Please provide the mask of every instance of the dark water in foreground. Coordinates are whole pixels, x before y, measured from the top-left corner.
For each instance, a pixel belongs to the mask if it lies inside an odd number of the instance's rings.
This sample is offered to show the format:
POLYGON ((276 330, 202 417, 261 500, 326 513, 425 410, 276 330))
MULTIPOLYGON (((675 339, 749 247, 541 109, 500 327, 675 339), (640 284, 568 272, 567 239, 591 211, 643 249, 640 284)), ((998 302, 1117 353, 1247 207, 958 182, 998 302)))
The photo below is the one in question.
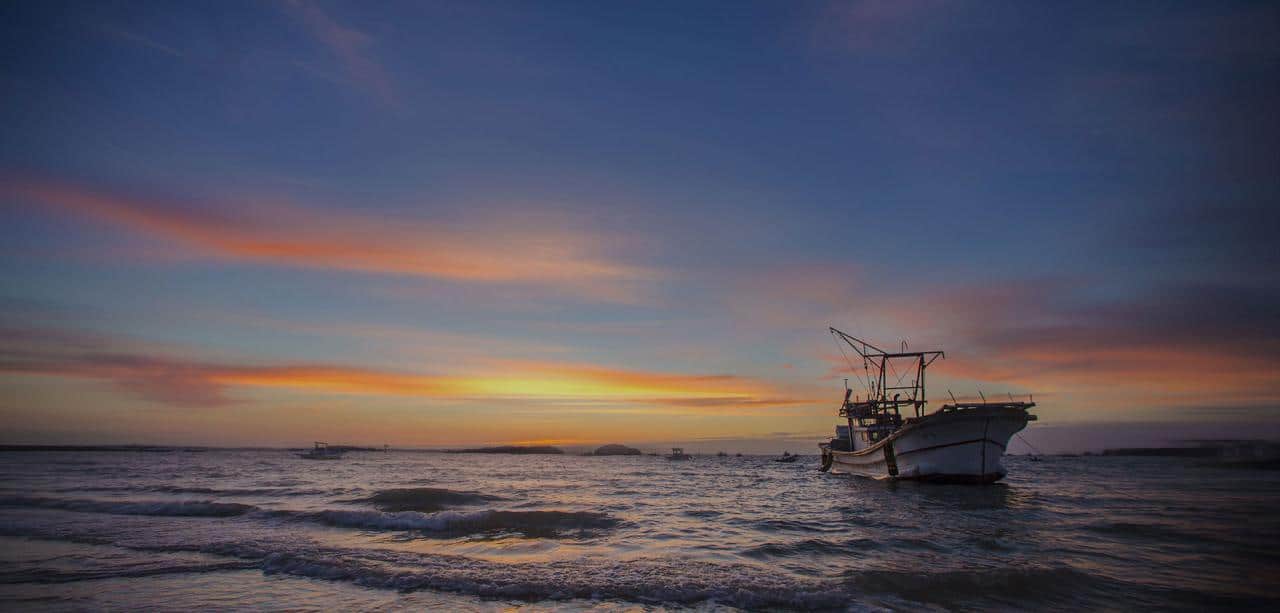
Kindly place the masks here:
POLYGON ((1184 460, 1153 458, 1009 458, 1010 478, 994 487, 896 484, 818 473, 816 457, 784 465, 765 458, 703 457, 680 463, 653 457, 583 457, 352 453, 343 461, 316 462, 273 450, 157 453, 52 452, 0 453, 0 609, 55 609, 239 607, 369 609, 395 607, 476 610, 507 608, 600 610, 701 608, 800 609, 1127 609, 1280 608, 1280 472, 1197 467, 1184 460))

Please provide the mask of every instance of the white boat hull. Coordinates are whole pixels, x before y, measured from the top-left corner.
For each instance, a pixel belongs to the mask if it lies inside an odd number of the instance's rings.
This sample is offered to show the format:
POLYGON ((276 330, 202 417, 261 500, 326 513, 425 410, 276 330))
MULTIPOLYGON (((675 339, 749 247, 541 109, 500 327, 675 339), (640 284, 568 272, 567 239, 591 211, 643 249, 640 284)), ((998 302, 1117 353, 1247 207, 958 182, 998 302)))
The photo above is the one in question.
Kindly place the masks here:
POLYGON ((823 446, 824 462, 831 472, 860 475, 880 479, 911 479, 941 481, 988 483, 999 480, 1008 473, 1001 460, 1010 438, 1035 417, 1021 411, 975 409, 928 416, 904 427, 869 449, 854 452, 835 450, 823 446))

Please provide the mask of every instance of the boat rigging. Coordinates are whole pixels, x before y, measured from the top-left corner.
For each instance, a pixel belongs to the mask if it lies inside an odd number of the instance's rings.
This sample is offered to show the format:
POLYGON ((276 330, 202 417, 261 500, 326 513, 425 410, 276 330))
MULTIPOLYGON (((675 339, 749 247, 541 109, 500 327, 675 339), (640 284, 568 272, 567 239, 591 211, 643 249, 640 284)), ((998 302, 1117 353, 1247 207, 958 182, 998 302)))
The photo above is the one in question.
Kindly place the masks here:
POLYGON ((836 437, 821 445, 824 469, 856 473, 878 478, 989 482, 1002 478, 1007 473, 1000 460, 1010 438, 1037 417, 1027 412, 1036 403, 1019 401, 970 403, 952 402, 931 413, 927 410, 926 369, 939 358, 946 358, 943 351, 909 351, 904 340, 898 352, 890 352, 830 326, 830 331, 851 369, 857 371, 843 346, 851 348, 862 360, 866 397, 854 396, 846 378, 844 397, 838 414, 847 424, 837 427, 836 437), (897 365, 904 366, 900 374, 897 365))

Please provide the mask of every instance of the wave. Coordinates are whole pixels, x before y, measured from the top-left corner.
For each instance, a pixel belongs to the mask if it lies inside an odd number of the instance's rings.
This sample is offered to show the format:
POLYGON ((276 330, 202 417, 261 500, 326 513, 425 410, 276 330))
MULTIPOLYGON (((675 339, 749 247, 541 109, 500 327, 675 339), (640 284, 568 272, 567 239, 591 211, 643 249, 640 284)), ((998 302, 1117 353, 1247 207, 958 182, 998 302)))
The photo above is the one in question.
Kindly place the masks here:
POLYGON ((188 574, 260 568, 261 564, 248 560, 222 560, 213 562, 199 562, 185 563, 159 562, 130 567, 89 569, 70 569, 42 567, 33 567, 0 572, 0 584, 30 583, 45 584, 54 584, 99 579, 144 577, 171 574, 188 574))
POLYGON ((149 488, 149 491, 182 494, 197 494, 231 496, 295 496, 322 495, 328 493, 324 490, 315 489, 301 490, 294 490, 283 488, 220 488, 198 487, 164 486, 149 488))
POLYGON ((616 561, 503 564, 455 556, 428 556, 388 555, 383 551, 363 556, 339 555, 322 550, 270 553, 262 562, 263 572, 349 582, 366 587, 406 591, 427 589, 462 593, 487 598, 563 601, 572 599, 617 600, 651 604, 668 603, 687 605, 710 603, 748 609, 784 608, 793 609, 826 609, 848 607, 850 595, 831 582, 790 578, 744 566, 709 563, 692 565, 653 559, 616 561))
POLYGON ((1008 567, 930 572, 883 570, 850 571, 846 576, 846 584, 857 592, 891 594, 919 602, 946 604, 954 607, 956 603, 996 598, 1013 602, 1037 602, 1043 605, 1053 602, 1056 597, 1079 597, 1110 582, 1097 576, 1064 566, 1052 567, 1008 567))
POLYGON ((749 557, 760 559, 768 559, 778 557, 790 557, 820 555, 841 556, 856 555, 871 550, 880 550, 886 548, 883 544, 873 539, 865 538, 860 538, 837 542, 820 539, 807 539, 795 542, 773 543, 768 543, 744 550, 742 554, 749 557))
POLYGON ((619 520, 605 513, 586 511, 507 511, 485 510, 470 512, 445 511, 429 514, 413 511, 389 512, 361 510, 324 510, 315 512, 285 511, 269 511, 273 515, 308 520, 338 527, 387 531, 419 531, 452 535, 465 534, 508 532, 540 537, 555 537, 570 533, 584 535, 591 532, 610 529, 619 524, 619 520))
POLYGON ((847 527, 827 522, 784 519, 768 519, 764 520, 743 522, 738 520, 733 520, 733 523, 744 523, 762 532, 770 533, 781 532, 804 533, 839 533, 847 531, 847 527))
POLYGON ((1164 524, 1115 521, 1103 521, 1084 526, 1088 530, 1103 534, 1138 539, 1166 540, 1176 542, 1201 541, 1210 540, 1202 533, 1178 528, 1164 524))
POLYGON ((147 492, 181 494, 194 494, 218 496, 256 496, 260 497, 325 495, 334 492, 317 489, 296 490, 285 488, 224 488, 202 487, 172 486, 131 486, 103 486, 68 488, 49 490, 58 493, 93 492, 147 492))
MULTIPOLYGON (((1187 590, 1156 590, 1140 584, 1122 582, 1067 567, 1013 567, 927 572, 900 570, 851 571, 842 577, 806 577, 755 564, 652 558, 613 560, 596 557, 521 563, 508 563, 440 553, 321 546, 297 535, 257 536, 249 540, 193 540, 188 533, 172 533, 161 541, 144 544, 122 537, 100 541, 107 533, 78 526, 78 534, 50 533, 44 527, 28 537, 89 542, 163 554, 199 553, 235 559, 226 568, 259 568, 265 573, 338 581, 375 589, 448 591, 486 598, 555 601, 576 599, 617 600, 649 605, 707 605, 754 609, 922 608, 932 606, 956 608, 1109 608, 1117 602, 1167 604, 1171 596, 1216 606, 1274 604, 1274 600, 1209 594, 1187 590)), ((112 572, 116 574, 162 572, 127 568, 112 572)), ((192 566, 190 572, 219 570, 215 563, 205 567, 192 566)), ((158 565, 175 569, 186 562, 164 561, 158 565)))
POLYGON ((257 509, 252 505, 206 501, 106 501, 102 500, 29 497, 2 497, 0 501, 0 506, 19 507, 31 507, 103 514, 188 517, 227 517, 238 516, 257 509))
MULTIPOLYGON (((556 601, 575 599, 618 600, 649 604, 670 603, 692 605, 707 603, 743 608, 827 609, 848 607, 851 596, 837 581, 791 576, 755 566, 717 562, 690 563, 663 558, 608 560, 596 557, 523 563, 506 563, 457 555, 390 550, 320 546, 304 538, 259 536, 246 540, 201 540, 176 532, 161 541, 144 544, 118 535, 103 542, 108 527, 77 526, 76 534, 48 531, 47 527, 27 537, 99 544, 164 555, 195 553, 230 558, 227 568, 259 568, 265 573, 346 582, 369 588, 401 590, 439 590, 490 598, 556 601)), ((156 563, 172 569, 188 562, 165 560, 156 563)), ((164 571, 138 571, 120 568, 118 574, 164 571)), ((213 561, 207 570, 218 570, 213 561)), ((190 572, 202 572, 193 564, 190 572)))
POLYGON ((29 507, 102 514, 171 517, 234 517, 248 514, 308 521, 338 527, 380 531, 417 531, 451 536, 481 533, 513 533, 533 537, 583 536, 615 527, 622 522, 606 513, 587 511, 536 510, 532 511, 486 510, 468 512, 448 511, 427 514, 415 511, 392 512, 352 509, 329 509, 317 511, 269 510, 246 504, 208 501, 123 501, 12 496, 0 498, 0 507, 29 507))
POLYGON ((352 582, 362 586, 401 590, 432 589, 465 593, 487 598, 538 600, 598 599, 618 599, 644 603, 675 603, 688 604, 710 602, 745 608, 828 608, 845 604, 844 595, 832 590, 802 590, 784 581, 769 581, 759 576, 747 578, 725 573, 712 580, 691 581, 686 577, 671 577, 670 568, 643 564, 607 565, 600 569, 577 568, 555 575, 524 567, 509 566, 496 573, 493 568, 462 568, 460 573, 441 569, 411 572, 356 565, 330 559, 281 554, 269 557, 263 564, 264 572, 352 582))
POLYGON ((429 512, 439 511, 447 507, 479 503, 487 501, 501 500, 501 497, 473 492, 466 492, 437 488, 427 488, 400 488, 379 491, 368 497, 355 502, 370 502, 383 511, 394 512, 406 511, 429 512))

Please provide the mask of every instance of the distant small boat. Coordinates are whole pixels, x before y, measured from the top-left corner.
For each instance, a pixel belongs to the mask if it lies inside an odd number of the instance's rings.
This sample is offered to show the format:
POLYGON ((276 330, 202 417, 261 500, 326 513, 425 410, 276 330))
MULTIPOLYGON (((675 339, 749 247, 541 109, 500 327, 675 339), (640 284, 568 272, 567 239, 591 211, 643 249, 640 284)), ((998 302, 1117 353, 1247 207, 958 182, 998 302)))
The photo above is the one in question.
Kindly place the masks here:
POLYGON ((672 448, 672 453, 664 457, 668 460, 689 460, 693 457, 687 454, 686 454, 682 448, 672 448))
POLYGON ((774 459, 775 462, 787 463, 791 463, 796 461, 799 456, 790 454, 789 451, 784 451, 784 454, 780 457, 774 459))
POLYGON ((717 453, 717 457, 728 457, 728 453, 724 451, 720 451, 717 453))
POLYGON ((345 451, 337 449, 331 449, 326 442, 315 442, 313 450, 303 453, 297 454, 299 458, 317 460, 334 460, 341 459, 345 451))

